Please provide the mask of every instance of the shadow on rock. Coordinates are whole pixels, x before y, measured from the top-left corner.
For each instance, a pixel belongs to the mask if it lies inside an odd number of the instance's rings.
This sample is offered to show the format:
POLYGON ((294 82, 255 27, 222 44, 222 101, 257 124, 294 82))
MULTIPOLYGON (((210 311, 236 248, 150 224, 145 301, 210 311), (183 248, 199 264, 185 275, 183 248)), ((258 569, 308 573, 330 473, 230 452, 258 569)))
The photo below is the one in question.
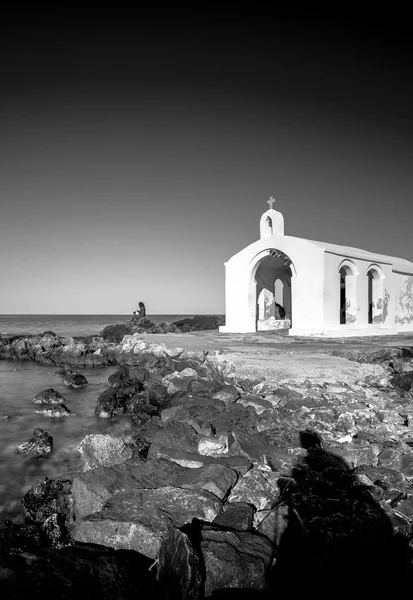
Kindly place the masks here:
POLYGON ((308 595, 311 591, 318 596, 332 595, 345 590, 353 597, 361 597, 365 595, 380 597, 387 592, 400 591, 411 582, 408 537, 395 532, 387 514, 372 496, 369 489, 341 458, 325 450, 319 435, 305 430, 300 435, 302 447, 308 452, 292 469, 291 478, 285 478, 278 509, 284 516, 284 528, 277 545, 276 563, 271 573, 265 596, 269 598, 283 593, 308 595))

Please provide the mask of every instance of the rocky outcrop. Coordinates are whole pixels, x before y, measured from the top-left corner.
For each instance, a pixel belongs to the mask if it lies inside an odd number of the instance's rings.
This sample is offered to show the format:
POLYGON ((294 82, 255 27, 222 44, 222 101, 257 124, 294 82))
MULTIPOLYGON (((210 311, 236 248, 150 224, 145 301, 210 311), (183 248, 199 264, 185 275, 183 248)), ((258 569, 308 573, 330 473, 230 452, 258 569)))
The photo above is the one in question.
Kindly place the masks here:
POLYGON ((183 319, 172 323, 162 322, 158 324, 153 323, 148 317, 140 318, 134 317, 124 324, 110 325, 103 329, 100 333, 104 340, 114 342, 120 342, 125 335, 132 335, 136 333, 148 333, 152 334, 175 333, 218 329, 219 326, 225 324, 225 317, 216 315, 209 316, 207 315, 198 315, 192 318, 183 319))
POLYGON ((32 437, 28 440, 17 447, 15 451, 16 454, 26 454, 32 456, 41 456, 51 454, 53 447, 53 438, 47 432, 40 428, 34 429, 32 437))
POLYGON ((33 404, 50 405, 63 405, 66 399, 58 392, 51 388, 49 388, 37 394, 33 399, 33 404))
POLYGON ((68 373, 63 376, 62 381, 63 384, 74 388, 79 388, 84 387, 88 385, 88 382, 85 376, 79 373, 68 373))
MULTIPOLYGON (((380 573, 380 577, 368 580, 368 593, 379 593, 387 585, 410 584, 410 548, 413 535, 413 392, 391 382, 396 370, 390 361, 361 380, 341 384, 315 380, 277 384, 239 380, 236 373, 224 359, 145 342, 137 335, 126 336, 113 352, 121 366, 109 379, 109 389, 98 398, 96 413, 99 417, 128 416, 135 424, 135 432, 129 441, 103 436, 90 436, 81 443, 86 469, 64 488, 65 501, 58 502, 52 490, 43 502, 51 508, 29 519, 54 544, 97 544, 115 550, 142 554, 152 561, 158 560, 157 578, 166 598, 218 597, 229 588, 281 594, 306 594, 310 581, 317 581, 317 593, 331 592, 331 585, 350 572, 362 581, 366 573, 380 573)), ((404 360, 396 367, 404 374, 409 374, 404 360)))
POLYGON ((221 315, 197 315, 192 318, 188 318, 177 321, 173 323, 181 332, 185 332, 198 331, 218 329, 220 326, 225 325, 225 316, 221 315))

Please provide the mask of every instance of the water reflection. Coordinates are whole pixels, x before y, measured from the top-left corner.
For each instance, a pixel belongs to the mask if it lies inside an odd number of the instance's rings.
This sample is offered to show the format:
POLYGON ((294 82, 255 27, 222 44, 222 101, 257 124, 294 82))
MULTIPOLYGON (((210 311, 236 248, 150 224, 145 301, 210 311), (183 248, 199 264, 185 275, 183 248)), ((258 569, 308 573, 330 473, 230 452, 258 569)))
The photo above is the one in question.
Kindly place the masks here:
POLYGON ((64 478, 71 477, 81 469, 81 461, 77 446, 85 435, 93 433, 110 433, 117 436, 127 437, 132 425, 128 416, 110 420, 98 418, 93 414, 98 396, 107 386, 107 380, 117 367, 102 369, 86 369, 82 371, 90 385, 84 388, 72 389, 62 384, 60 376, 56 374, 57 368, 29 362, 0 361, 0 415, 8 415, 10 419, 0 419, 0 520, 12 519, 16 522, 22 522, 24 517, 20 498, 36 480, 46 477, 53 478, 64 478), (65 404, 73 415, 67 417, 53 418, 34 412, 39 407, 31 402, 36 394, 47 388, 53 388, 65 397, 65 404), (45 429, 53 438, 53 451, 51 455, 36 458, 14 454, 17 446, 31 437, 34 429, 38 427, 45 429))

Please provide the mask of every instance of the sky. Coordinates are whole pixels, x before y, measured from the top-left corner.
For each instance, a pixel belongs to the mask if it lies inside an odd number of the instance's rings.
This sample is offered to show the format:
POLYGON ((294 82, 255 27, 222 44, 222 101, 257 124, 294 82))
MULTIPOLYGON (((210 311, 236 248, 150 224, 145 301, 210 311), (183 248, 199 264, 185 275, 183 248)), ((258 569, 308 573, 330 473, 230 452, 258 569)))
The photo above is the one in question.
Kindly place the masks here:
POLYGON ((268 11, 260 14, 215 12, 202 10, 131 14, 116 12, 77 13, 63 10, 1 13, 0 25, 0 314, 130 314, 142 300, 149 314, 224 313, 224 261, 259 237, 259 221, 270 195, 277 199, 274 208, 284 214, 286 235, 352 246, 413 261, 412 225, 413 221, 413 65, 409 31, 402 15, 364 19, 360 15, 335 18, 290 18, 268 11))

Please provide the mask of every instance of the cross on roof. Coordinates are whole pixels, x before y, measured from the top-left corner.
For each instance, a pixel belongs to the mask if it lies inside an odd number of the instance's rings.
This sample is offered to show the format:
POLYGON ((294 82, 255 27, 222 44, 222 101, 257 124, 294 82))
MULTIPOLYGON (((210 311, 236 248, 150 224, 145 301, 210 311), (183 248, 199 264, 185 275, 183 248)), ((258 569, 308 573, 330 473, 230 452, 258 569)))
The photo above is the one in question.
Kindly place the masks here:
POLYGON ((275 199, 271 196, 267 202, 267 203, 270 207, 270 209, 273 209, 273 204, 275 201, 275 199))

